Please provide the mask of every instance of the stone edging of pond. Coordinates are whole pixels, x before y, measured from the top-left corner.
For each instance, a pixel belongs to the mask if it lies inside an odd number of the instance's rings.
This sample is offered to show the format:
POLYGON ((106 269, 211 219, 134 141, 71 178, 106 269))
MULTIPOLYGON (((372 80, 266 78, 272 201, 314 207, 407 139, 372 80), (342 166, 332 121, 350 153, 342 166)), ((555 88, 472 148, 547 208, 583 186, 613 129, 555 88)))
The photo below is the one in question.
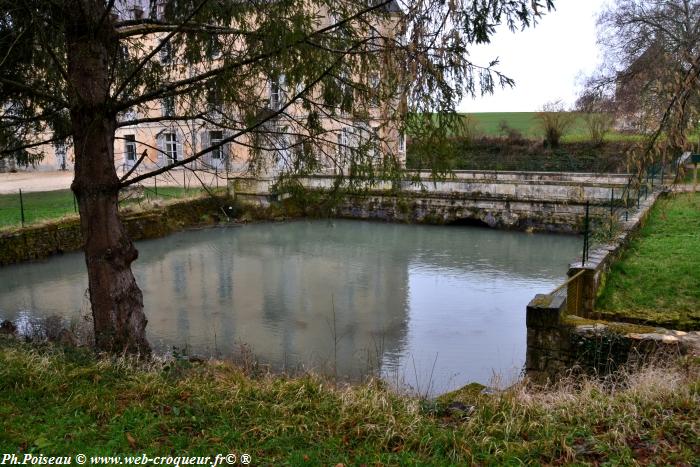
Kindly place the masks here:
POLYGON ((601 245, 591 250, 587 261, 582 266, 580 262, 570 264, 568 273, 569 280, 559 293, 537 295, 528 305, 526 313, 527 335, 526 374, 534 381, 543 382, 558 378, 576 369, 597 374, 607 374, 624 365, 641 365, 650 360, 688 353, 700 355, 700 332, 683 332, 656 327, 597 320, 594 312, 596 299, 603 286, 611 266, 625 250, 633 237, 644 223, 658 199, 668 193, 660 190, 654 192, 641 203, 639 210, 622 223, 621 233, 609 244, 601 245))
MULTIPOLYGON (((160 206, 156 205, 151 209, 138 212, 124 211, 121 216, 131 240, 142 240, 162 237, 187 228, 210 226, 230 222, 251 222, 257 220, 279 220, 289 217, 289 213, 273 207, 265 208, 242 207, 231 198, 206 196, 201 198, 189 199, 160 206)), ((76 217, 38 225, 26 227, 20 230, 0 233, 0 266, 44 258, 57 254, 82 250, 83 242, 79 219, 76 217)))

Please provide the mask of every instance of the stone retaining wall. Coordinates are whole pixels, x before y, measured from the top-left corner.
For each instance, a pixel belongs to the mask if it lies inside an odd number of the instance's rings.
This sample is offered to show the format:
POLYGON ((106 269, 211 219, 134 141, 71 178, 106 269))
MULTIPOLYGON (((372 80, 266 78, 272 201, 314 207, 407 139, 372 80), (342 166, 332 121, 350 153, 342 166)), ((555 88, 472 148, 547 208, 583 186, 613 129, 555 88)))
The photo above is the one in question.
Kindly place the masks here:
MULTIPOLYGON (((184 201, 163 206, 153 211, 123 214, 122 219, 130 236, 134 240, 157 238, 188 227, 214 224, 227 215, 222 209, 227 210, 232 201, 221 198, 207 198, 184 201)), ((0 266, 30 260, 42 258, 55 254, 82 249, 83 241, 78 218, 74 218, 38 226, 25 228, 17 232, 0 234, 0 266)))
POLYGON ((573 369, 594 373, 608 373, 621 365, 645 362, 653 358, 689 352, 700 354, 700 332, 687 332, 669 330, 662 328, 593 320, 596 300, 602 290, 611 265, 618 259, 650 213, 654 204, 664 192, 656 191, 640 204, 640 209, 623 222, 621 232, 610 244, 598 246, 590 252, 588 260, 583 265, 579 262, 571 264, 568 273, 570 279, 561 293, 538 295, 528 305, 526 313, 527 333, 526 372, 531 379, 540 382, 555 379, 573 369))
MULTIPOLYGON (((621 194, 627 185, 627 175, 520 172, 462 171, 443 181, 432 181, 426 174, 422 174, 419 182, 409 180, 397 181, 367 182, 358 190, 346 190, 346 196, 339 200, 332 216, 402 222, 443 223, 478 221, 495 228, 574 233, 582 231, 586 203, 590 203, 592 215, 603 215, 613 194, 621 194)), ((273 178, 250 178, 238 177, 230 181, 237 200, 264 205, 283 199, 286 195, 277 189, 273 178)), ((319 193, 330 193, 335 187, 336 177, 319 175, 299 178, 295 181, 305 189, 319 193)), ((341 185, 340 191, 348 188, 341 185)))
POLYGON ((568 315, 566 311, 566 300, 565 296, 537 295, 527 307, 527 340, 526 373, 531 380, 540 383, 554 380, 571 371, 577 371, 593 374, 608 374, 623 365, 642 365, 653 359, 662 359, 670 356, 688 353, 697 353, 700 349, 700 332, 684 332, 646 326, 640 326, 623 323, 589 321, 580 317, 568 315))
POLYGON ((630 214, 629 219, 621 223, 620 233, 610 243, 597 246, 590 250, 587 261, 583 265, 580 261, 570 264, 567 274, 569 278, 573 277, 582 272, 578 279, 569 282, 567 292, 567 310, 569 314, 589 318, 596 318, 594 311, 596 300, 602 291, 606 277, 612 265, 626 249, 631 239, 645 222, 658 198, 666 193, 659 190, 651 193, 645 200, 641 201, 639 210, 630 214))

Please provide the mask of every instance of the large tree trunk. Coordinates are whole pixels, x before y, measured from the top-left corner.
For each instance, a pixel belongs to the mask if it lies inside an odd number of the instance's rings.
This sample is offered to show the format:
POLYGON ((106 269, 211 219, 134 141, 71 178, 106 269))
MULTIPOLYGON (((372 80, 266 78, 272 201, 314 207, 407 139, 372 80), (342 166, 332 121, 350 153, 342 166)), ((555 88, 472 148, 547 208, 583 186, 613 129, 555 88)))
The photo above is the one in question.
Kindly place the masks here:
POLYGON ((71 104, 71 115, 75 153, 75 175, 72 188, 78 200, 85 255, 89 281, 89 291, 95 330, 96 347, 102 351, 150 354, 150 348, 145 335, 146 320, 143 310, 142 292, 137 285, 130 266, 138 254, 118 215, 119 180, 115 169, 113 148, 117 117, 109 109, 109 74, 110 52, 117 51, 110 14, 104 14, 104 2, 99 0, 74 0, 67 5, 71 10, 73 22, 66 27, 66 39, 68 55, 68 74, 71 104))

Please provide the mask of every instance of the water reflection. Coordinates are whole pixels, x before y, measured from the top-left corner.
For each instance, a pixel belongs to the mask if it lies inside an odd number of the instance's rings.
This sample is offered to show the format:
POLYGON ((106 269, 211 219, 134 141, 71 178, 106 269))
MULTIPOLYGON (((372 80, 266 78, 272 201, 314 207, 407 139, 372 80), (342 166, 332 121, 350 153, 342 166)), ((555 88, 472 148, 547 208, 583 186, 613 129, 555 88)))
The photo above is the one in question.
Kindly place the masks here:
MULTIPOLYGON (((568 260, 576 254, 579 242, 575 237, 525 234, 464 227, 410 226, 335 220, 253 225, 244 227, 183 232, 164 239, 140 242, 135 272, 144 293, 150 341, 161 352, 173 346, 184 347, 197 354, 230 356, 244 343, 250 346, 257 358, 277 369, 313 368, 355 379, 378 367, 387 379, 406 382, 422 392, 436 393, 473 381, 487 383, 495 371, 509 377, 521 369, 525 355, 525 306, 533 294, 549 290, 561 280, 568 260)), ((84 296, 87 285, 82 255, 70 254, 43 262, 0 268, 0 319, 13 319, 57 314, 73 320, 87 309, 84 296)))

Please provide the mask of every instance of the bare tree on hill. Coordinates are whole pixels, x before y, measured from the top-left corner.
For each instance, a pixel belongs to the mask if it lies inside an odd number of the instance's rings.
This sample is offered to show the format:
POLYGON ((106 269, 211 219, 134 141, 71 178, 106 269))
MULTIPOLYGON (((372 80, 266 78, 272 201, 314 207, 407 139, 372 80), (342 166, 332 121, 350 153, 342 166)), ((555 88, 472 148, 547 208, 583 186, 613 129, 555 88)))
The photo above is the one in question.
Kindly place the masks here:
POLYGON ((640 169, 665 158, 669 152, 676 153, 688 145, 688 136, 696 128, 700 109, 700 0, 617 0, 600 15, 599 22, 599 41, 604 49, 604 62, 599 72, 588 81, 586 92, 614 103, 618 128, 635 130, 648 137, 631 152, 633 165, 640 169))

